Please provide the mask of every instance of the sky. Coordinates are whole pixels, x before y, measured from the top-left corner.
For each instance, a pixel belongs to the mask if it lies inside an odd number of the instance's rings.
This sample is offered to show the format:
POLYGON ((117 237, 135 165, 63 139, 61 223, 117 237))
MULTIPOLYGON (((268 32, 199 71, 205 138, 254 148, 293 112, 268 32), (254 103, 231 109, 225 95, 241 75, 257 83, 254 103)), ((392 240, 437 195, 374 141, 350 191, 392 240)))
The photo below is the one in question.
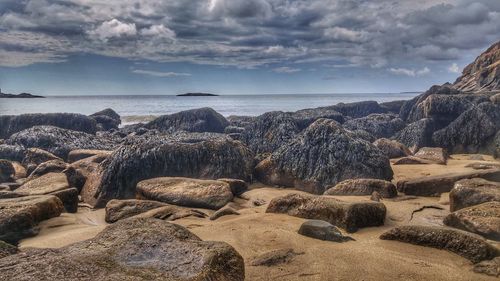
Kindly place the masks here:
POLYGON ((460 75, 463 68, 489 46, 500 39, 500 0, 226 0, 0 0, 0 87, 3 92, 15 93, 24 92, 46 95, 165 95, 189 92, 208 92, 220 94, 294 94, 317 93, 377 93, 427 90, 431 85, 452 82, 460 75))

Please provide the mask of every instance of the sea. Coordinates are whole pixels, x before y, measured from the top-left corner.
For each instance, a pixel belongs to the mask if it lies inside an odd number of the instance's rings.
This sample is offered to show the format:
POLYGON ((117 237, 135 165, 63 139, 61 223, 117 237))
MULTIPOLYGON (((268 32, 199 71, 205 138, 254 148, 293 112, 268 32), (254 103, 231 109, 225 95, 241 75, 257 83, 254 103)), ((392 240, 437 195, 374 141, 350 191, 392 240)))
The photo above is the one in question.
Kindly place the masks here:
POLYGON ((345 103, 370 100, 381 102, 410 99, 420 93, 410 92, 412 93, 388 93, 308 94, 252 95, 230 95, 195 97, 183 97, 168 95, 125 95, 93 96, 48 96, 43 99, 0 99, 0 115, 15 115, 29 113, 49 113, 62 112, 79 113, 88 115, 106 108, 113 108, 122 118, 123 124, 130 124, 149 121, 158 116, 201 107, 210 107, 225 116, 236 115, 256 116, 271 111, 296 111, 302 109, 333 105, 340 103, 345 103))

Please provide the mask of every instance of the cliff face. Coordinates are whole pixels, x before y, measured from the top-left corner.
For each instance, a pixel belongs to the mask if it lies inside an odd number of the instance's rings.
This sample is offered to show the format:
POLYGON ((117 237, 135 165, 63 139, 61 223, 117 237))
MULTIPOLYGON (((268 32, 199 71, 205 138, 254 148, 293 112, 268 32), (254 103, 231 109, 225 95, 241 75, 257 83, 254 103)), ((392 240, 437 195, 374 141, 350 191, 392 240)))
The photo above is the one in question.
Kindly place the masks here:
POLYGON ((490 48, 483 53, 472 63, 465 67, 461 76, 454 83, 453 87, 459 90, 469 92, 480 92, 496 90, 500 90, 500 41, 491 46, 490 48))

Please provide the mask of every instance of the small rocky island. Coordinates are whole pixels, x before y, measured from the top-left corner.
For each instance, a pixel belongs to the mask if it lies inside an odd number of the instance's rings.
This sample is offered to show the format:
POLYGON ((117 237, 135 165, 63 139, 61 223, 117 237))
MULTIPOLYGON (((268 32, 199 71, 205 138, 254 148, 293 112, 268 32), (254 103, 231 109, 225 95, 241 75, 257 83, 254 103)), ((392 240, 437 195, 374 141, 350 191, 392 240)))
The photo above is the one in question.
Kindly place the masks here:
POLYGON ((1 92, 1 88, 0 90, 0 98, 44 98, 43 96, 35 95, 28 93, 13 94, 3 93, 1 92))
POLYGON ((176 96, 188 97, 192 97, 209 96, 220 96, 216 94, 206 93, 186 93, 184 94, 180 94, 176 96))

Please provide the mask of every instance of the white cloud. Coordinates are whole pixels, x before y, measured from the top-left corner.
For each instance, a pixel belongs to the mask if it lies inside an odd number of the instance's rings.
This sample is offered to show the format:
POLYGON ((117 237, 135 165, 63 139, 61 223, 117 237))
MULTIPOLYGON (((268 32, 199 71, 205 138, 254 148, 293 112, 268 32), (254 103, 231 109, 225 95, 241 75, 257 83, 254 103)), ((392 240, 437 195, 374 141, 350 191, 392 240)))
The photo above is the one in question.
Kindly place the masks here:
POLYGON ((430 69, 427 67, 425 67, 419 70, 403 68, 390 68, 389 71, 395 74, 399 75, 403 75, 411 77, 416 77, 425 75, 430 73, 430 69))
POLYGON ((326 30, 325 33, 326 36, 338 41, 355 42, 362 42, 367 40, 369 35, 365 32, 353 30, 341 27, 334 27, 326 30))
POLYGON ((460 73, 460 69, 457 63, 453 63, 448 69, 449 72, 454 73, 460 73))
POLYGON ((140 34, 145 36, 162 37, 160 38, 174 39, 176 36, 175 32, 162 24, 158 25, 153 25, 148 28, 144 28, 140 30, 140 34))
POLYGON ((153 71, 149 70, 133 69, 132 72, 133 73, 137 74, 146 75, 157 77, 183 77, 181 76, 187 77, 192 75, 190 73, 186 73, 168 72, 153 71))
POLYGON ((274 68, 273 71, 277 73, 285 73, 289 74, 294 73, 301 71, 301 69, 289 67, 284 66, 286 67, 282 67, 274 68))
POLYGON ((135 23, 125 23, 120 21, 116 19, 112 19, 112 20, 104 22, 95 29, 88 32, 89 36, 105 41, 111 38, 128 37, 135 36, 137 33, 137 31, 135 23))

